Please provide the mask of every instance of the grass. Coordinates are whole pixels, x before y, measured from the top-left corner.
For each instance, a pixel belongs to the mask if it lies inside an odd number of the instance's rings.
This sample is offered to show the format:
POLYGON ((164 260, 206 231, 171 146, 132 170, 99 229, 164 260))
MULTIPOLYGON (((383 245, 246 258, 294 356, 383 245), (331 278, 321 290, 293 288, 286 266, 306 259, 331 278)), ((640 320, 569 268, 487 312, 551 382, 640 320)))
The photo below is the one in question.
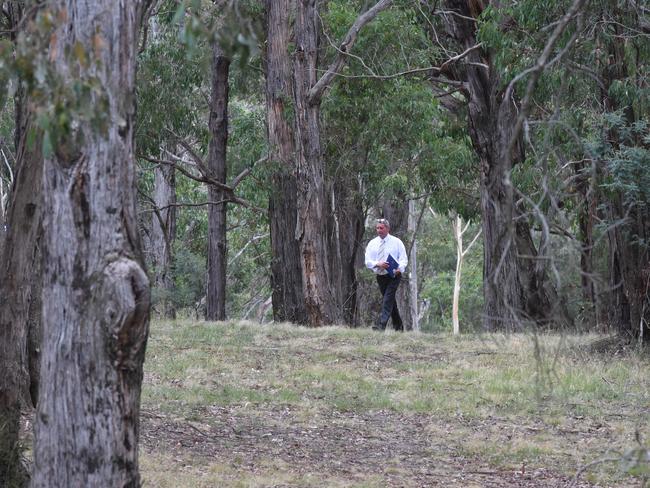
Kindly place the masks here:
MULTIPOLYGON (((647 473, 647 462, 625 462, 623 454, 648 443, 650 403, 650 361, 640 353, 614 357, 588 353, 584 346, 597 336, 549 336, 511 335, 460 336, 386 333, 340 328, 306 329, 284 324, 267 326, 245 323, 160 322, 153 322, 146 359, 142 409, 182 422, 199 421, 213 433, 222 428, 223 419, 209 413, 217 408, 238 415, 234 429, 238 432, 237 422, 258 429, 273 427, 280 435, 279 445, 305 433, 320 417, 325 438, 332 427, 331 416, 341 416, 340 425, 348 433, 351 420, 363 416, 365 427, 375 414, 397 422, 393 426, 388 419, 379 431, 364 431, 360 444, 400 430, 399 422, 415 422, 424 427, 413 434, 424 444, 436 439, 466 461, 505 473, 530 465, 551 471, 561 479, 570 479, 579 467, 606 457, 618 457, 623 462, 604 462, 591 466, 581 478, 601 486, 637 486, 647 473), (277 412, 290 411, 292 416, 283 422, 277 412)), ((381 473, 334 469, 317 472, 275 449, 271 460, 261 457, 252 465, 233 448, 241 439, 227 439, 233 454, 217 460, 178 447, 175 457, 156 448, 142 450, 143 479, 149 486, 390 486, 418 486, 418 482, 408 478, 407 459, 389 465, 381 473)), ((445 454, 430 446, 416 454, 436 464, 435 456, 445 454)))

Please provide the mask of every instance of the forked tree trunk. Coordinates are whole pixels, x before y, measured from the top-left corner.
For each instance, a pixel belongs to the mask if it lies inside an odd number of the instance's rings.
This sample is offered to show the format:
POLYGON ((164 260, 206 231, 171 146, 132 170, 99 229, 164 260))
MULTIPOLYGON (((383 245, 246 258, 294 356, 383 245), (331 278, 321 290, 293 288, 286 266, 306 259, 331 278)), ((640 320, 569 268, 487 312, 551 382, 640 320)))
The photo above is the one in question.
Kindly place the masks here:
POLYGON ((94 94, 93 107, 101 106, 99 96, 105 97, 107 124, 104 130, 82 118, 66 139, 55 141, 55 153, 45 159, 43 186, 46 211, 43 223, 44 261, 43 346, 41 388, 35 424, 33 487, 110 486, 139 486, 138 457, 138 433, 142 369, 149 322, 150 288, 142 257, 136 219, 135 178, 133 138, 136 49, 145 1, 96 0, 92 2, 61 0, 49 2, 60 22, 55 32, 49 55, 59 76, 68 85, 79 79, 77 58, 71 55, 74 45, 95 46, 87 70, 81 69, 81 81, 90 72, 96 76, 102 89, 102 95, 94 94))
MULTIPOLYGON (((208 267, 206 305, 206 320, 226 320, 227 234, 227 211, 226 196, 222 190, 210 184, 209 189, 209 201, 218 203, 209 205, 208 212, 208 267)), ((227 172, 228 109, 229 93, 228 77, 229 73, 230 59, 224 56, 218 44, 214 42, 213 49, 212 72, 212 81, 209 125, 211 136, 209 148, 208 168, 211 174, 217 181, 226 184, 227 172)))
POLYGON ((266 89, 267 123, 269 151, 269 160, 274 169, 271 181, 269 204, 270 237, 272 258, 271 265, 272 303, 274 320, 278 322, 287 321, 306 325, 307 321, 303 292, 300 250, 295 235, 297 216, 297 181, 295 171, 295 155, 293 131, 291 125, 293 113, 291 65, 289 55, 291 33, 289 23, 289 17, 292 11, 292 0, 266 0, 267 44, 266 89))
POLYGON ((459 322, 459 304, 461 287, 462 269, 464 258, 478 238, 481 232, 477 233, 465 250, 463 247, 463 236, 469 226, 469 222, 466 223, 464 229, 461 215, 456 215, 452 224, 456 245, 457 257, 453 292, 452 311, 452 325, 454 335, 459 335, 460 331, 459 322))
MULTIPOLYGON (((318 80, 318 63, 319 13, 315 0, 267 0, 267 117, 271 161, 278 166, 273 178, 272 196, 270 203, 274 315, 277 320, 276 303, 281 303, 280 311, 288 309, 281 301, 288 301, 292 306, 294 294, 298 297, 300 308, 305 314, 301 321, 315 327, 341 322, 343 316, 330 268, 326 232, 327 197, 324 176, 324 164, 320 143, 319 115, 322 95, 345 63, 346 57, 342 54, 338 56, 323 76, 318 80), (280 235, 291 233, 298 244, 298 262, 302 289, 296 290, 299 281, 295 275, 293 243, 280 235), (295 3, 294 36, 295 48, 290 47, 289 16, 295 3), (289 280, 280 276, 279 272, 285 273, 289 280)), ((360 15, 348 32, 342 44, 346 50, 352 47, 360 29, 392 4, 390 0, 380 0, 375 6, 360 15)))
POLYGON ((504 91, 496 69, 492 66, 491 53, 476 48, 476 22, 472 19, 478 17, 482 10, 481 4, 464 0, 447 0, 447 7, 458 15, 449 16, 448 30, 464 49, 474 48, 467 56, 466 71, 469 101, 469 133, 480 164, 481 213, 484 239, 484 300, 483 325, 486 330, 519 330, 528 325, 542 325, 546 327, 568 326, 572 321, 563 302, 548 279, 543 260, 539 262, 528 224, 515 204, 510 176, 513 167, 525 159, 521 134, 516 140, 512 152, 508 152, 518 114, 516 100, 504 98, 504 91))

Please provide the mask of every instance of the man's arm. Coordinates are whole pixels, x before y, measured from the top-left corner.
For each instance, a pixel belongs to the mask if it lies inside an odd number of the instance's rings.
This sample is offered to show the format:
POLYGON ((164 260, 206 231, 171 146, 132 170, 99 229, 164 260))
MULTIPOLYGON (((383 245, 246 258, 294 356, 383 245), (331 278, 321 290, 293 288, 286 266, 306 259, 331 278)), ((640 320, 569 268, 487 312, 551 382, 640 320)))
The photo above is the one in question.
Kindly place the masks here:
POLYGON ((368 244, 365 251, 365 263, 366 267, 372 270, 376 267, 377 263, 374 259, 374 254, 371 249, 372 247, 372 239, 368 244))
POLYGON ((399 258, 397 259, 399 266, 399 270, 402 274, 404 272, 408 264, 408 258, 406 250, 404 245, 402 241, 400 239, 398 243, 399 249, 399 258))

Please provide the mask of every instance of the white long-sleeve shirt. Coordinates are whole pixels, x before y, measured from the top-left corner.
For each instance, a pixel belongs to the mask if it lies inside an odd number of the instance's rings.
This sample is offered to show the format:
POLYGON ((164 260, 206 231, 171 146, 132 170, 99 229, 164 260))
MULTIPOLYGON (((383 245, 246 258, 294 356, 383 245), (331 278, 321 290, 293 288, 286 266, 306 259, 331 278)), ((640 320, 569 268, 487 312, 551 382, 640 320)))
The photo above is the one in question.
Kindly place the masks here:
POLYGON ((399 272, 403 274, 408 263, 408 259, 405 247, 401 240, 394 236, 387 234, 384 240, 384 247, 380 253, 380 247, 382 239, 378 236, 371 240, 366 247, 365 256, 365 263, 367 267, 377 274, 386 274, 387 270, 377 267, 379 263, 386 261, 389 254, 397 261, 399 272))

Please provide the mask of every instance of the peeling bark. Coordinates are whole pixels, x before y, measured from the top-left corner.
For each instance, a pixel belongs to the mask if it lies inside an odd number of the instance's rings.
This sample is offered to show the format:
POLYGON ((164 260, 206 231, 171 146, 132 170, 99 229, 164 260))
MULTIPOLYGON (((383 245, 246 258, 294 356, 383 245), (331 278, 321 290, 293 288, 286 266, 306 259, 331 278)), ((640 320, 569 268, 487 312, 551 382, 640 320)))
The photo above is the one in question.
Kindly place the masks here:
POLYGON ((276 322, 287 321, 306 325, 307 318, 303 296, 303 290, 300 251, 295 235, 297 216, 297 181, 295 171, 295 151, 291 124, 294 110, 291 83, 291 66, 289 56, 290 31, 289 18, 292 7, 292 0, 266 0, 267 30, 266 100, 267 110, 267 126, 269 146, 269 160, 274 167, 271 183, 269 206, 270 236, 272 257, 271 274, 273 317, 276 322))
POLYGON ((56 30, 50 54, 60 77, 70 83, 78 66, 67 54, 77 41, 84 46, 92 45, 92 35, 102 36, 94 54, 97 58, 86 68, 97 76, 107 99, 108 123, 104 131, 81 119, 75 132, 64 141, 55 141, 56 153, 45 159, 43 185, 44 203, 49 210, 43 219, 44 267, 43 338, 41 388, 35 424, 33 487, 108 486, 140 486, 137 451, 142 368, 149 325, 150 290, 137 230, 133 136, 136 49, 139 28, 147 2, 103 0, 81 2, 59 0, 52 5, 67 14, 56 30))

